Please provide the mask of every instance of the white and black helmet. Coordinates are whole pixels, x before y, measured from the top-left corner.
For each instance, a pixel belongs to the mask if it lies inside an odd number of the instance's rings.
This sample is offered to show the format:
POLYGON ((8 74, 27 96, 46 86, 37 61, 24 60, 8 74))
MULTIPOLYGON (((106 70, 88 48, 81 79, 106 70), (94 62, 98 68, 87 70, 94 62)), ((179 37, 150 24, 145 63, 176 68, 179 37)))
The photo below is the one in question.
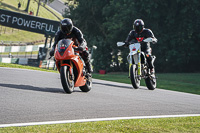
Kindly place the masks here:
POLYGON ((137 33, 141 33, 143 31, 144 27, 144 23, 142 19, 136 19, 134 22, 133 27, 137 33))

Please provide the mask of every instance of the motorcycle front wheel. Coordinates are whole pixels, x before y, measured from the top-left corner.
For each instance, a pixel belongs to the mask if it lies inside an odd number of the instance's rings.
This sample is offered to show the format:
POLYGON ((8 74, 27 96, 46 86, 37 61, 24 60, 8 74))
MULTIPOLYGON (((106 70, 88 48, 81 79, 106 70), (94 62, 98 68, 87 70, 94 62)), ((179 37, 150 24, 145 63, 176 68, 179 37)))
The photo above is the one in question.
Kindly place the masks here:
POLYGON ((135 89, 138 89, 140 86, 140 79, 138 77, 138 70, 136 65, 134 63, 132 66, 131 64, 130 73, 130 77, 132 85, 135 89))
POLYGON ((61 81, 63 88, 66 93, 71 94, 72 93, 74 89, 74 84, 73 75, 74 74, 70 75, 70 71, 68 66, 62 66, 60 70, 60 75, 61 81))
POLYGON ((81 91, 85 92, 89 92, 91 90, 92 86, 92 77, 90 76, 86 76, 86 82, 84 86, 79 87, 81 91))
MULTIPOLYGON (((156 79, 155 73, 153 74, 149 75, 145 80, 146 85, 149 90, 154 90, 155 89, 157 84, 156 79)), ((155 72, 155 70, 153 71, 155 72)))

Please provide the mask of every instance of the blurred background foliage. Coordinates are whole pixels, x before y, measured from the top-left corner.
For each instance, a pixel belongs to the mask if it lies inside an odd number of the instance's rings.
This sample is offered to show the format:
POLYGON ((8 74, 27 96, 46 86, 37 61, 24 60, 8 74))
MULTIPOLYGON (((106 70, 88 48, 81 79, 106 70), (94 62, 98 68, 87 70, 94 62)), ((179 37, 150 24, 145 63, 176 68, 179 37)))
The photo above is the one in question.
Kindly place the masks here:
POLYGON ((200 0, 170 0, 166 1, 158 0, 143 0, 139 1, 131 0, 82 0, 67 0, 71 2, 70 8, 71 10, 63 17, 69 17, 73 20, 75 25, 81 29, 85 36, 84 36, 88 43, 89 48, 95 45, 98 47, 94 52, 94 61, 93 63, 95 71, 103 69, 110 72, 115 71, 128 71, 128 64, 126 58, 129 52, 128 48, 119 47, 115 46, 118 41, 125 41, 128 34, 133 28, 133 21, 138 18, 144 19, 145 27, 151 29, 158 40, 157 44, 151 46, 153 50, 153 54, 157 57, 155 64, 157 72, 200 72, 200 51, 199 53, 200 46, 199 42, 200 36, 198 32, 200 28, 200 0), (73 2, 75 3, 73 7, 73 2))

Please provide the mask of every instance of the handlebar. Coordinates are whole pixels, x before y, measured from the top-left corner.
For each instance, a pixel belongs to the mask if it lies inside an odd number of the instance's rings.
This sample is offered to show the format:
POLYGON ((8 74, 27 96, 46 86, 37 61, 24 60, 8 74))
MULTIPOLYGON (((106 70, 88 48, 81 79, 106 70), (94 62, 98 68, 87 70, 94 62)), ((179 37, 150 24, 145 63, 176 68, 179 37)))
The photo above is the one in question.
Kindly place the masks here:
POLYGON ((77 48, 77 46, 76 45, 72 45, 73 48, 77 48))
MULTIPOLYGON (((153 44, 156 43, 157 43, 157 39, 156 38, 152 38, 150 37, 145 39, 141 42, 137 42, 143 44, 144 43, 148 43, 152 42, 153 44)), ((126 44, 123 42, 117 42, 117 46, 120 47, 120 46, 124 46, 126 44)))
POLYGON ((75 51, 83 51, 83 48, 81 47, 79 47, 75 45, 71 46, 73 47, 75 51))
POLYGON ((156 43, 157 41, 157 39, 155 37, 153 38, 150 37, 145 39, 142 41, 148 43, 149 42, 156 43))
POLYGON ((122 42, 117 42, 117 46, 119 47, 124 45, 126 43, 122 42))

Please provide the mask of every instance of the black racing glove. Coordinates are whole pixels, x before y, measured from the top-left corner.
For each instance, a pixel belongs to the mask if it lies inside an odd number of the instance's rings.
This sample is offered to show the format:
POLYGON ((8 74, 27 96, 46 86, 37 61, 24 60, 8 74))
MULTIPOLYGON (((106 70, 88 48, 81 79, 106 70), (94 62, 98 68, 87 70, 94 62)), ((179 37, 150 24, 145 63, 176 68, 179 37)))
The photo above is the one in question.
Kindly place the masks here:
POLYGON ((124 47, 127 47, 131 44, 129 42, 125 42, 124 47))
POLYGON ((83 51, 83 47, 79 46, 80 47, 75 47, 74 50, 77 51, 83 51))
POLYGON ((55 49, 53 47, 49 53, 50 56, 54 56, 54 53, 55 49))

